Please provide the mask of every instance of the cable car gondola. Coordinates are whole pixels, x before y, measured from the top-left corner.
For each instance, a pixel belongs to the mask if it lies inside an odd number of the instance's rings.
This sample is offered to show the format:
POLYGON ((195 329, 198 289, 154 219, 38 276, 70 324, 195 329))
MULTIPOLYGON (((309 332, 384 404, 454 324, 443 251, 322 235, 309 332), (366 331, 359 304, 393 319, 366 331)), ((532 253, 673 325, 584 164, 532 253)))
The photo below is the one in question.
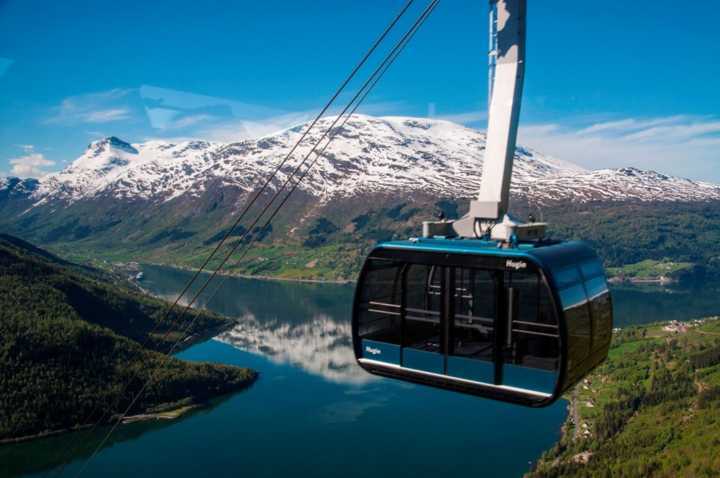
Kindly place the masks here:
POLYGON ((488 132, 480 194, 465 217, 456 221, 430 221, 423 223, 423 237, 378 244, 367 257, 357 283, 352 318, 353 347, 358 364, 370 373, 508 402, 537 407, 549 405, 606 358, 611 340, 613 323, 611 299, 601 261, 589 246, 579 241, 562 242, 544 239, 546 223, 521 222, 508 214, 509 190, 524 72, 525 0, 490 0, 490 99, 488 132))
POLYGON ((497 248, 496 241, 449 239, 418 239, 379 244, 368 256, 360 276, 354 302, 353 321, 354 350, 360 366, 371 373, 481 396, 533 406, 549 405, 606 357, 612 333, 612 306, 601 262, 589 247, 579 241, 522 243, 513 248, 497 248))

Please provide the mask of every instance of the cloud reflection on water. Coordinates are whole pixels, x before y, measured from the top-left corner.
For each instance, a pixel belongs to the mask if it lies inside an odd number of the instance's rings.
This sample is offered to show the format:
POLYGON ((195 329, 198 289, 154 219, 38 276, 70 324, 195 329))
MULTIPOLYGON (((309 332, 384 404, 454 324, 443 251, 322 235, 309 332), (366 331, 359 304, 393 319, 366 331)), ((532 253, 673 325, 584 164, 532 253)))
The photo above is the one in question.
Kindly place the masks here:
POLYGON ((234 328, 220 335, 216 339, 248 352, 261 355, 278 364, 290 364, 327 380, 338 383, 361 385, 377 379, 364 371, 356 364, 352 347, 350 322, 337 322, 327 315, 319 314, 302 323, 288 323, 275 320, 259 322, 253 314, 249 313, 243 316, 234 328))

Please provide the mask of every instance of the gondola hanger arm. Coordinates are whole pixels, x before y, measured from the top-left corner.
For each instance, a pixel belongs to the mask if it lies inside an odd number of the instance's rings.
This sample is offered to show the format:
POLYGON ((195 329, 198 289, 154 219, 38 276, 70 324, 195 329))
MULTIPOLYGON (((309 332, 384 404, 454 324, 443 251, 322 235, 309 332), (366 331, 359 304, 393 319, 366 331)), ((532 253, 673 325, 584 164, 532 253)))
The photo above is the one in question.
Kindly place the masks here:
POLYGON ((547 225, 543 223, 524 223, 509 215, 509 196, 520 111, 524 76, 526 25, 526 0, 490 0, 489 29, 490 34, 489 63, 488 125, 481 186, 477 199, 472 201, 467 215, 456 221, 428 221, 423 224, 423 237, 456 236, 472 238, 487 237, 509 244, 517 240, 541 240, 547 225))

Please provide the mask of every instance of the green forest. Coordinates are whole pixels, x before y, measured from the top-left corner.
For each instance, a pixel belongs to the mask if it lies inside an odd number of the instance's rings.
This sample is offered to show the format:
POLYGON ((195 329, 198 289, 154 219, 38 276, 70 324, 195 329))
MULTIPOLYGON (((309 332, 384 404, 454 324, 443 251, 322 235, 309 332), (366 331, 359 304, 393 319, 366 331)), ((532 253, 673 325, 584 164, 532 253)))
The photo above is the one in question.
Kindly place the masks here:
MULTIPOLYGON (((450 220, 461 216, 468 210, 469 200, 453 198, 444 199, 415 197, 411 199, 384 198, 369 202, 338 202, 312 214, 306 212, 305 198, 300 197, 288 204, 289 210, 277 216, 270 227, 265 230, 254 229, 245 236, 247 221, 233 231, 223 252, 238 241, 255 243, 241 259, 241 246, 225 269, 234 273, 300 279, 353 280, 361 266, 364 255, 379 241, 403 239, 421 234, 422 221, 435 219, 440 212, 450 220)), ((616 268, 645 261, 682 263, 689 266, 671 274, 720 277, 720 206, 719 202, 598 202, 537 204, 517 197, 511 209, 518 218, 526 218, 531 214, 538 219, 549 223, 548 236, 552 238, 586 240, 601 256, 606 266, 616 268)), ((120 206, 102 213, 77 204, 83 214, 73 218, 34 215, 18 221, 15 213, 0 218, 0 224, 7 230, 77 262, 89 262, 107 269, 112 262, 136 261, 182 267, 199 267, 232 225, 235 217, 208 205, 206 209, 175 210, 168 203, 150 218, 136 217, 120 206)), ((219 265, 219 259, 210 265, 219 265)))
POLYGON ((562 439, 543 455, 535 470, 526 478, 581 477, 716 477, 720 462, 720 317, 682 325, 669 323, 624 329, 615 335, 608 360, 576 387, 569 396, 570 412, 563 429, 562 439))
POLYGON ((146 390, 130 410, 130 414, 145 413, 204 403, 210 399, 246 387, 255 379, 255 373, 249 369, 203 363, 189 363, 166 355, 175 341, 188 337, 184 344, 232 325, 230 320, 201 311, 194 324, 190 325, 192 315, 180 319, 178 311, 164 318, 168 303, 148 297, 121 284, 105 273, 68 262, 11 236, 0 234, 0 370, 0 442, 109 421, 113 415, 126 408, 145 382, 149 383, 146 390))

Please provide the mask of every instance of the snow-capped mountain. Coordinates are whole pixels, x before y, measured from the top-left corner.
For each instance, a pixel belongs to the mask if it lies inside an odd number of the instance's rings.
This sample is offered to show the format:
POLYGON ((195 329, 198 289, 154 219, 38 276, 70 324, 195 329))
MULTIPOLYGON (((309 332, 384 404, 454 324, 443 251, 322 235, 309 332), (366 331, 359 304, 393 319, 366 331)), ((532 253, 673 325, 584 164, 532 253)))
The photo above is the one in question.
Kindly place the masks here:
MULTIPOLYGON (((173 142, 155 141, 132 145, 114 137, 91 143, 83 155, 62 171, 45 177, 36 184, 9 179, 0 180, 0 190, 23 187, 34 205, 58 202, 69 203, 106 197, 165 203, 179 197, 199 197, 211 187, 216 190, 228 187, 246 192, 255 189, 277 166, 304 131, 305 124, 268 137, 227 144, 198 141, 173 142)), ((335 199, 371 194, 411 194, 416 191, 441 197, 457 198, 474 196, 480 186, 485 140, 485 134, 447 121, 402 117, 374 117, 355 115, 342 128, 334 130, 335 138, 299 187, 323 204, 335 199)), ((590 171, 519 146, 513 172, 512 193, 517 197, 530 196, 534 202, 610 200, 615 201, 699 201, 720 199, 720 186, 631 168, 590 171)), ((297 150, 272 183, 273 189, 283 183, 314 144, 318 142, 333 119, 323 119, 297 150)), ((311 155, 306 164, 312 163, 316 155, 311 155)))
MULTIPOLYGON (((263 138, 226 144, 201 141, 151 141, 132 145, 113 136, 90 144, 85 153, 62 171, 37 179, 0 178, 0 229, 35 243, 68 250, 83 257, 130 257, 136 260, 193 267, 227 234, 250 197, 277 167, 306 128, 302 125, 263 138)), ((483 133, 445 121, 400 117, 353 116, 342 128, 334 129, 335 139, 321 156, 310 155, 308 164, 315 164, 299 188, 267 228, 261 228, 269 215, 259 216, 271 195, 266 194, 232 231, 231 243, 246 240, 246 231, 263 246, 250 253, 237 270, 260 275, 288 274, 293 277, 352 278, 361 264, 363 253, 377 241, 417 236, 423 220, 433 219, 440 212, 451 218, 460 216, 480 187, 485 140, 483 133)), ((596 242, 609 265, 670 257, 683 262, 711 263, 718 256, 715 224, 720 223, 720 186, 629 168, 590 171, 519 146, 513 172, 512 209, 520 218, 533 214, 550 224, 549 236, 560 239, 574 237, 596 242), (698 221, 705 221, 707 234, 694 234, 698 221)), ((270 191, 281 187, 333 121, 326 118, 313 130, 270 185, 270 191)))

